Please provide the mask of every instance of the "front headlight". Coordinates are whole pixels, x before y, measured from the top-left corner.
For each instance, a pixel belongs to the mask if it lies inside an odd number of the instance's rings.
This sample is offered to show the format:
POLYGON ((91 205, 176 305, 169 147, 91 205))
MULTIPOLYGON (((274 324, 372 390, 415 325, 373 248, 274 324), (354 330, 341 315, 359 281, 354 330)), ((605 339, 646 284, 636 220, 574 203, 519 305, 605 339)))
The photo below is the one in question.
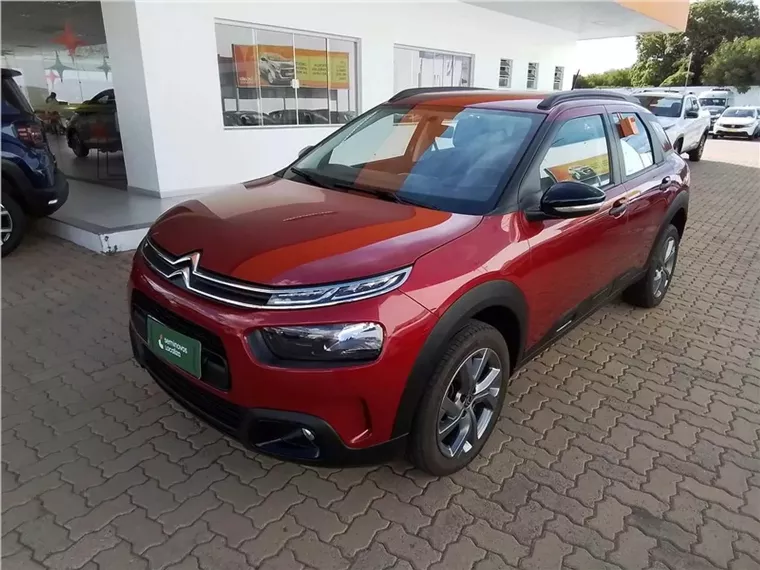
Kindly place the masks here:
POLYGON ((273 293, 266 304, 275 308, 308 308, 326 306, 369 298, 381 295, 396 289, 405 282, 411 271, 411 266, 403 269, 374 277, 331 285, 319 286, 296 289, 273 293))
POLYGON ((277 357, 284 360, 309 361, 363 361, 376 359, 382 350, 384 335, 381 324, 364 322, 360 323, 321 325, 271 327, 262 329, 261 333, 268 348, 277 357))

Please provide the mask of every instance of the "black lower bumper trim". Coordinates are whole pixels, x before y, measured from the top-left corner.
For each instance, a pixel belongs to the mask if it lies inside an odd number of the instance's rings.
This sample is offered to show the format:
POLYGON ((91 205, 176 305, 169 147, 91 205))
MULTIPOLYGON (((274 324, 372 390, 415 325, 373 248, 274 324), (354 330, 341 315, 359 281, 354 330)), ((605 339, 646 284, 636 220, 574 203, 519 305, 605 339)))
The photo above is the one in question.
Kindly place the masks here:
POLYGON ((332 427, 325 421, 314 416, 296 412, 256 408, 245 408, 234 404, 194 384, 152 353, 130 327, 130 335, 134 356, 138 363, 147 370, 162 389, 189 411, 213 427, 231 436, 253 450, 285 460, 314 465, 342 467, 382 463, 396 458, 404 452, 406 447, 406 437, 402 436, 378 445, 367 448, 353 448, 346 446, 332 427))

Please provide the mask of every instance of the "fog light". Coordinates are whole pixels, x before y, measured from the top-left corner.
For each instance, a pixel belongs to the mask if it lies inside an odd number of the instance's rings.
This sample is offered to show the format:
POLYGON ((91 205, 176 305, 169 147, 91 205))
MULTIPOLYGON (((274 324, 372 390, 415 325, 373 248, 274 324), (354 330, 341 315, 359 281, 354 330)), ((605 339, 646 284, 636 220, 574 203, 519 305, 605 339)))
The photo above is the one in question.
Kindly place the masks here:
POLYGON ((384 335, 381 324, 361 323, 303 326, 287 326, 266 328, 262 330, 262 336, 268 347, 276 357, 286 360, 309 361, 352 361, 371 360, 377 358, 382 350, 384 335))

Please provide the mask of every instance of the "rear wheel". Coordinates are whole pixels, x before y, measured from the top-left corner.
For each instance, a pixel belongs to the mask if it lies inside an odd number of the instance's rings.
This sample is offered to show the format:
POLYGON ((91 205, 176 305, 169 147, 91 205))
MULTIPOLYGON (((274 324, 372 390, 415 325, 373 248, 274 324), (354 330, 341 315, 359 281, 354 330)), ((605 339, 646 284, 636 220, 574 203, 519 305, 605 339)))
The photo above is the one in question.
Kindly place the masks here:
POLYGON ((671 284, 676 265, 680 238, 678 231, 675 226, 669 225, 655 246, 650 259, 649 267, 645 275, 638 281, 632 285, 623 292, 623 297, 625 301, 633 305, 645 308, 652 308, 657 306, 661 303, 671 284))
POLYGON ((701 160, 707 138, 707 132, 701 138, 697 147, 688 153, 689 160, 693 162, 697 162, 701 160))
POLYGON ((69 135, 69 145, 72 149, 75 155, 82 158, 86 157, 89 153, 89 148, 85 145, 80 136, 78 132, 74 131, 69 135))
POLYGON ((25 214, 17 202, 9 195, 5 192, 2 192, 2 202, 0 206, 1 235, 2 245, 2 256, 4 257, 17 248, 21 241, 26 228, 27 220, 25 214))
POLYGON ((492 431, 499 417, 507 389, 510 363, 508 346, 499 331, 487 324, 479 321, 472 321, 455 335, 429 382, 416 414, 409 450, 410 459, 418 468, 438 476, 450 474, 463 468, 479 453, 492 431))

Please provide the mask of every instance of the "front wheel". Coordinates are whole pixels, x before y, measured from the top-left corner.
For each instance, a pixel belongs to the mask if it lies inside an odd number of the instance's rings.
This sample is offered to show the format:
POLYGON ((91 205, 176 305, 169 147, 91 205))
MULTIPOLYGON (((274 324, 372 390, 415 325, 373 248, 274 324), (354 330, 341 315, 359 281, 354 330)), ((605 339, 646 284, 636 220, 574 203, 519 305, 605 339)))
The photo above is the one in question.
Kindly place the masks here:
POLYGON ((77 157, 83 158, 89 155, 89 148, 85 145, 80 136, 76 131, 75 131, 70 134, 69 139, 69 145, 72 149, 74 153, 77 157))
POLYGON ((680 236, 675 226, 670 224, 658 241, 652 253, 646 274, 638 281, 626 289, 623 293, 624 300, 632 305, 645 308, 654 308, 661 303, 671 284, 677 260, 680 236))
POLYGON ((447 475, 466 467, 480 451, 493 430, 501 411, 508 384, 510 362, 508 346, 499 331, 484 322, 472 320, 454 336, 429 382, 416 414, 409 447, 410 460, 419 468, 436 476, 447 475))
POLYGON ((701 160, 705 146, 707 138, 707 134, 705 132, 702 136, 697 147, 688 153, 689 160, 693 162, 697 162, 701 160))
POLYGON ((26 216, 19 204, 9 195, 2 191, 2 202, 0 205, 0 211, 2 250, 2 257, 4 257, 16 249, 20 243, 24 235, 27 221, 26 216))

